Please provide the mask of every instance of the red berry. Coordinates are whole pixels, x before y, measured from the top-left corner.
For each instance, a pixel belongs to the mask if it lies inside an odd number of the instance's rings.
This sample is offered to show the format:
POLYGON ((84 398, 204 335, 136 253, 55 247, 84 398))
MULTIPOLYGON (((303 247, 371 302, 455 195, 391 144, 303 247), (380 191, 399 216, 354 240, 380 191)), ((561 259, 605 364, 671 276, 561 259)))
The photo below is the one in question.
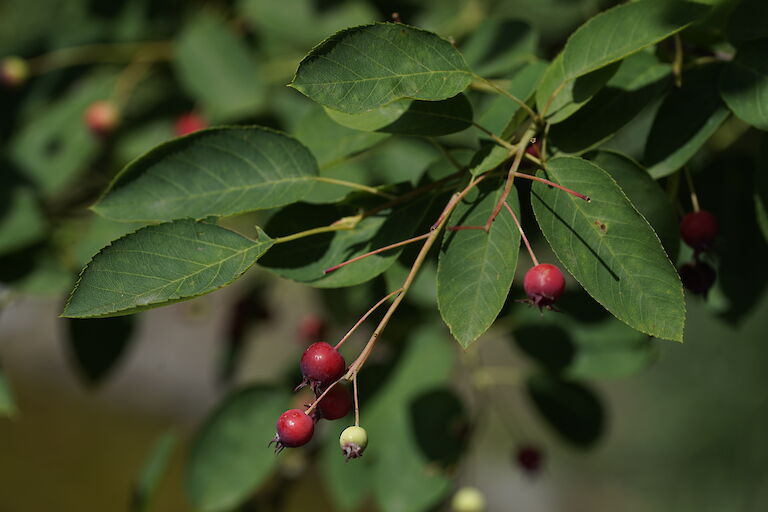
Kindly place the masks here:
POLYGON ((351 411, 353 403, 353 398, 347 387, 338 384, 332 388, 328 392, 318 404, 318 408, 323 418, 329 420, 333 420, 341 418, 345 416, 351 411))
POLYGON ((174 123, 174 131, 177 136, 183 136, 203 129, 207 127, 207 123, 203 117, 197 113, 193 112, 189 112, 189 113, 179 116, 174 123))
POLYGON ((716 279, 716 271, 706 263, 701 261, 695 261, 682 265, 679 270, 680 277, 684 287, 693 293, 701 295, 706 297, 707 293, 714 283, 716 279))
POLYGON ((301 358, 300 365, 301 371, 306 380, 313 384, 324 387, 329 385, 343 376, 346 367, 344 359, 336 349, 327 343, 323 342, 315 342, 306 349, 301 358))
POLYGON ((284 447, 296 447, 301 446, 309 442, 313 436, 314 428, 314 422, 312 418, 299 409, 290 409, 282 414, 279 418, 276 425, 277 434, 274 440, 277 444, 277 452, 284 447))
POLYGON ((325 337, 326 331, 326 324, 322 317, 315 314, 306 314, 299 323, 298 333, 301 340, 307 343, 311 343, 317 340, 325 337))
POLYGON ((537 447, 530 445, 523 445, 518 448, 516 455, 516 459, 519 467, 528 473, 533 474, 537 473, 541 466, 543 457, 541 452, 537 447))
POLYGON ((716 237, 718 232, 718 225, 716 217, 711 213, 704 210, 690 213, 685 216, 682 221, 680 227, 681 236, 686 243, 697 252, 703 252, 712 249, 716 237))
POLYGON ((90 131, 99 136, 105 136, 113 132, 119 123, 119 113, 116 107, 113 103, 106 101, 97 101, 90 104, 86 110, 84 116, 85 123, 90 131))
POLYGON ((526 274, 524 280, 524 289, 530 300, 533 304, 539 307, 549 307, 560 298, 564 291, 565 287, 565 280, 563 275, 559 268, 550 264, 539 264, 529 270, 526 274))

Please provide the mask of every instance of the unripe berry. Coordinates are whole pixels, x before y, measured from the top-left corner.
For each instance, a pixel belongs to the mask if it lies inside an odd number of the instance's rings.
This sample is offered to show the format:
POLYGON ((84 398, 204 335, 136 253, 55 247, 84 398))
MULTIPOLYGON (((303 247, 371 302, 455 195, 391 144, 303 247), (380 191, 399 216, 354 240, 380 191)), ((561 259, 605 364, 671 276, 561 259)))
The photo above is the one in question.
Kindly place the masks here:
POLYGON ((316 314, 311 313, 304 316, 301 320, 298 329, 298 334, 301 340, 306 343, 311 343, 324 338, 326 334, 326 324, 322 317, 316 314))
POLYGON ((690 213, 685 216, 682 221, 680 227, 681 236, 686 243, 697 252, 704 252, 713 248, 718 231, 718 223, 716 217, 711 213, 704 210, 690 213))
POLYGON ((542 453, 539 448, 531 445, 523 445, 517 448, 516 459, 519 467, 529 474, 533 475, 533 474, 537 473, 541 466, 542 462, 542 453))
POLYGON ((315 342, 306 349, 301 358, 300 365, 301 371, 306 381, 314 385, 325 387, 336 381, 343 376, 346 367, 344 359, 336 349, 327 343, 323 342, 315 342))
POLYGON ((120 119, 120 115, 115 105, 108 101, 97 101, 90 104, 86 110, 84 117, 85 122, 89 130, 93 133, 99 136, 105 136, 113 132, 119 123, 120 119))
POLYGON ((474 487, 463 487, 455 494, 452 500, 451 505, 453 512, 483 512, 485 509, 485 499, 481 491, 474 487))
POLYGON ((277 444, 276 451, 279 452, 284 447, 296 447, 301 446, 307 443, 311 440, 314 430, 314 421, 303 411, 299 409, 290 409, 282 414, 279 418, 276 425, 276 437, 272 440, 277 444))
POLYGON ((0 80, 7 88, 15 88, 21 86, 27 79, 29 75, 29 69, 25 60, 16 56, 10 56, 3 59, 0 63, 0 80))
POLYGON ((180 116, 175 120, 174 129, 176 136, 183 136, 203 129, 207 127, 207 123, 201 115, 195 112, 190 112, 180 116))
POLYGON ((716 280, 716 271, 706 263, 702 261, 695 261, 682 265, 679 270, 680 277, 684 287, 693 293, 701 295, 705 297, 716 280))
POLYGON ((361 457, 368 444, 368 438, 366 430, 358 426, 349 426, 341 433, 339 442, 343 453, 347 460, 361 457))
POLYGON ((338 384, 330 389, 318 404, 318 408, 322 417, 328 420, 333 420, 341 418, 345 416, 351 411, 353 404, 353 398, 347 387, 338 384))
POLYGON ((524 289, 530 300, 533 304, 539 307, 549 307, 560 298, 565 289, 565 280, 563 275, 559 268, 550 264, 539 264, 530 269, 526 274, 524 280, 524 289))

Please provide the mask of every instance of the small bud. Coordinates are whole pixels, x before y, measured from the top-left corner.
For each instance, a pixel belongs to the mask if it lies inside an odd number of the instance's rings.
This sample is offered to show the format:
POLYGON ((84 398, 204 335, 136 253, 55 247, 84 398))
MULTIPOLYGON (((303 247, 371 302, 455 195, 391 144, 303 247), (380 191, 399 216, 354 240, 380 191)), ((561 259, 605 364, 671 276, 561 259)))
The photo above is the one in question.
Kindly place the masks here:
POLYGON ((86 110, 84 116, 85 123, 90 131, 96 135, 103 137, 113 132, 119 123, 120 119, 120 115, 115 105, 108 101, 97 101, 90 104, 86 110))
POLYGON ((21 86, 27 79, 29 75, 29 69, 25 60, 16 56, 10 56, 3 59, 0 63, 0 80, 7 88, 15 88, 21 86))
POLYGON ((350 426, 342 432, 339 440, 342 451, 347 460, 361 457, 368 444, 368 438, 366 430, 358 426, 350 426))
POLYGON ((453 497, 451 504, 453 512, 483 512, 485 509, 485 498, 479 489, 472 487, 462 487, 453 497))

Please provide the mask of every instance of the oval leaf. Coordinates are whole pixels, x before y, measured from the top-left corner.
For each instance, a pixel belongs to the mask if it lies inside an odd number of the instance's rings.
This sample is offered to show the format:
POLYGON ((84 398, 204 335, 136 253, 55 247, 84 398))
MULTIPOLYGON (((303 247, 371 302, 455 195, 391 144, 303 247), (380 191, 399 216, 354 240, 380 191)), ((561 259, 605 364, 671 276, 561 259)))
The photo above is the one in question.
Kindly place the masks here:
POLYGON ((261 231, 257 242, 215 225, 185 220, 175 222, 146 227, 117 240, 100 251, 85 268, 63 312, 63 317, 84 318, 123 315, 184 300, 211 292, 232 282, 248 269, 274 242, 261 231))
POLYGON ((128 165, 112 182, 105 194, 93 208, 100 215, 120 221, 161 221, 189 218, 201 219, 211 216, 222 216, 275 207, 299 201, 312 190, 318 170, 314 157, 301 143, 282 133, 267 128, 255 127, 228 127, 203 130, 161 145, 128 165))
POLYGON ((405 99, 392 102, 375 109, 356 114, 350 114, 325 107, 324 108, 329 117, 343 126, 357 130, 368 131, 375 131, 392 123, 398 119, 410 107, 412 100, 405 99))
MULTIPOLYGON (((520 234, 509 213, 502 210, 488 232, 476 229, 455 231, 445 235, 439 256, 437 290, 438 307, 442 317, 454 336, 464 348, 468 346, 490 327, 503 306, 512 283, 517 263, 520 240, 520 234)), ((473 226, 483 226, 493 211, 502 191, 482 184, 468 194, 466 199, 457 206, 450 218, 450 225, 473 226)), ((519 218, 517 194, 513 192, 507 200, 519 218)))
POLYGON ((572 79, 590 72, 622 59, 676 33, 706 14, 710 8, 694 2, 662 0, 641 0, 620 5, 597 15, 589 20, 570 36, 563 51, 563 68, 566 79, 572 79))
POLYGON ((532 189, 532 201, 535 214, 543 233, 564 266, 580 282, 587 292, 615 316, 637 330, 664 339, 682 341, 685 315, 685 306, 682 287, 678 275, 655 234, 647 222, 634 208, 613 179, 604 171, 590 162, 574 157, 552 159, 547 166, 548 178, 555 182, 591 197, 591 202, 586 202, 562 191, 537 182, 532 189))
POLYGON ((322 42, 303 59, 290 85, 318 103, 336 110, 349 113, 361 113, 404 98, 434 101, 450 98, 463 91, 473 78, 462 56, 450 43, 431 32, 401 24, 378 23, 343 30, 322 42))
POLYGON ((95 385, 100 384, 118 362, 130 343, 134 329, 135 317, 129 316, 92 319, 69 319, 67 323, 69 330, 69 347, 76 369, 87 385, 95 385))
POLYGON ((189 497, 197 509, 203 512, 214 512, 230 510, 246 499, 269 474, 278 459, 267 445, 274 436, 276 420, 288 404, 289 396, 285 391, 263 387, 251 387, 231 394, 206 421, 192 442, 191 451, 187 462, 185 482, 189 497))
POLYGON ((392 123, 378 129, 380 132, 404 135, 421 136, 440 136, 459 132, 471 126, 473 119, 473 112, 471 104, 464 94, 459 94, 451 98, 439 101, 414 101, 402 116, 392 123))
POLYGON ((734 60, 725 65, 720 87, 722 98, 728 106, 739 118, 761 130, 768 130, 768 38, 766 38, 744 44, 739 50, 734 60))

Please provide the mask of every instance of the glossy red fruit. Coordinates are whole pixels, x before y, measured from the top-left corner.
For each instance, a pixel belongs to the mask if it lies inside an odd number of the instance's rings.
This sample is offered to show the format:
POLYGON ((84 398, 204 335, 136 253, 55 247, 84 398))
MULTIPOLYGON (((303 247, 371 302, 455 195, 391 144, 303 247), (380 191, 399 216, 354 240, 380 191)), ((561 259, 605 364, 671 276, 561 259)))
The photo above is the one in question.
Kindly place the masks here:
POLYGON ((539 307, 549 307, 560 298, 565 289, 565 280, 563 275, 559 268, 550 264, 540 264, 531 268, 526 274, 524 280, 524 289, 530 300, 533 304, 539 307))
POLYGON ((119 123, 119 113, 115 105, 108 101, 96 101, 89 105, 84 114, 84 120, 89 130, 93 133, 100 136, 105 136, 113 132, 119 123))
POLYGON ((716 281, 716 271, 709 265, 702 261, 696 261, 682 265, 679 270, 680 277, 684 287, 694 294, 698 294, 706 297, 707 293, 716 281))
POLYGON ((312 418, 299 409, 290 409, 282 414, 279 418, 276 425, 277 434, 274 440, 277 444, 277 452, 284 447, 296 447, 301 446, 309 442, 313 436, 314 428, 314 422, 312 418))
POLYGON ((534 474, 538 472, 542 465, 543 455, 539 448, 531 445, 522 445, 517 449, 516 458, 518 466, 526 472, 530 474, 534 474))
POLYGON ((183 136, 203 129, 207 127, 207 122, 201 115, 195 112, 189 112, 189 113, 179 116, 174 123, 174 131, 177 136, 183 136))
POLYGON ((300 363, 301 372, 306 380, 313 384, 325 387, 342 377, 346 367, 344 359, 336 349, 327 343, 323 342, 316 342, 309 346, 302 355, 300 363))
POLYGON ((318 404, 318 408, 322 417, 328 420, 335 420, 344 417, 351 411, 353 404, 353 397, 347 387, 337 384, 328 392, 318 404))
POLYGON ((718 223, 716 217, 711 213, 704 210, 690 213, 685 216, 682 221, 680 227, 681 236, 686 243, 697 252, 704 252, 713 248, 718 231, 718 223))
POLYGON ((304 316, 299 324, 298 331, 299 338, 306 343, 311 343, 324 338, 326 334, 326 324, 322 317, 312 313, 304 316))

